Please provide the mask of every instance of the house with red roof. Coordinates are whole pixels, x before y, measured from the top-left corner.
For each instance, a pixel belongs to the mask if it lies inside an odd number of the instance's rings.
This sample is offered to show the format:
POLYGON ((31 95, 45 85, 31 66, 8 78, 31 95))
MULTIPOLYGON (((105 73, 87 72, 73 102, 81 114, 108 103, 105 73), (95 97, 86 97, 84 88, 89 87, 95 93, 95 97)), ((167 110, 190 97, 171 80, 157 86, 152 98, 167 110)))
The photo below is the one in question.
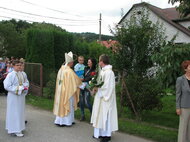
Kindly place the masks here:
POLYGON ((170 8, 162 9, 158 7, 152 5, 145 2, 141 2, 143 3, 135 4, 134 4, 130 10, 125 14, 119 22, 119 25, 126 21, 129 21, 131 16, 135 14, 140 15, 143 9, 148 10, 149 14, 149 20, 150 20, 155 24, 158 22, 163 25, 163 29, 165 30, 165 34, 167 37, 167 39, 165 40, 169 41, 176 35, 175 43, 190 43, 190 15, 186 17, 180 17, 180 13, 175 9, 177 8, 170 8))
POLYGON ((111 48, 114 52, 115 51, 119 48, 119 42, 115 40, 109 40, 105 41, 97 41, 98 43, 107 48, 111 48))

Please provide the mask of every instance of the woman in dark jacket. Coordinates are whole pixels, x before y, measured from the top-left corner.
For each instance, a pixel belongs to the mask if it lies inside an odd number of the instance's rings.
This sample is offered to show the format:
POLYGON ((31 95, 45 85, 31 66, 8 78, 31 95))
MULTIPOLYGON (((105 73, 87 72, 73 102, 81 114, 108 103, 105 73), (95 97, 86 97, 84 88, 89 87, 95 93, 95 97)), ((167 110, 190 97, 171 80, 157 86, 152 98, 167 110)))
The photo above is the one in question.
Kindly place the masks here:
POLYGON ((180 117, 179 125, 178 136, 178 142, 189 142, 190 140, 190 60, 187 60, 182 62, 182 67, 185 73, 180 77, 177 78, 176 85, 176 112, 180 117))
MULTIPOLYGON (((85 114, 84 109, 85 105, 86 105, 90 112, 91 114, 92 110, 92 105, 90 101, 91 96, 89 90, 86 88, 83 89, 85 90, 81 90, 80 97, 80 103, 81 117, 80 121, 84 121, 85 119, 85 114)), ((87 87, 89 84, 89 83, 96 73, 95 70, 96 72, 96 60, 92 58, 89 58, 88 61, 88 65, 89 66, 85 67, 84 72, 84 77, 83 82, 86 83, 87 87)))

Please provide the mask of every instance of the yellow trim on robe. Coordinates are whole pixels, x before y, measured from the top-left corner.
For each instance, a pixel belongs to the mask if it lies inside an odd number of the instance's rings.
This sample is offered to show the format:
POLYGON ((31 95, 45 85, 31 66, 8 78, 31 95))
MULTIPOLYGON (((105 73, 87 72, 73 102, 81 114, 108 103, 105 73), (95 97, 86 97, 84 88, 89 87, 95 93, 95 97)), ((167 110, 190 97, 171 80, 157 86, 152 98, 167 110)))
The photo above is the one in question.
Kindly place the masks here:
POLYGON ((70 110, 70 104, 69 100, 73 95, 74 97, 74 107, 75 111, 77 109, 77 105, 79 101, 79 97, 80 89, 78 88, 81 84, 82 83, 80 79, 75 73, 69 66, 63 66, 62 64, 62 66, 58 72, 57 76, 56 85, 54 101, 54 107, 53 112, 56 116, 63 117, 69 114, 70 110))
POLYGON ((16 96, 17 94, 18 96, 19 86, 17 86, 16 92, 16 96))

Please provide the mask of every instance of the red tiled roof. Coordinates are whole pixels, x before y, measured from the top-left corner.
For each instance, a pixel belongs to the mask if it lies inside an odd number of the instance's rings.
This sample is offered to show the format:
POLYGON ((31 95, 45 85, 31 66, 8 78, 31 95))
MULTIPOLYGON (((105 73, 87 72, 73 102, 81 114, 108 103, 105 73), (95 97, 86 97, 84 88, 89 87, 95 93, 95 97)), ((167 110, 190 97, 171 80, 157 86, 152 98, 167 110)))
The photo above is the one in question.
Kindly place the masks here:
POLYGON ((180 13, 175 9, 177 8, 165 8, 167 9, 162 9, 162 11, 165 15, 166 16, 171 20, 180 19, 180 13))
POLYGON ((107 48, 111 48, 112 51, 115 52, 119 49, 120 45, 118 41, 114 40, 111 40, 107 41, 99 41, 97 42, 101 44, 101 45, 106 47, 107 48))
POLYGON ((115 40, 110 40, 108 41, 102 41, 98 42, 100 41, 97 42, 99 43, 107 48, 109 48, 115 46, 118 42, 115 40))

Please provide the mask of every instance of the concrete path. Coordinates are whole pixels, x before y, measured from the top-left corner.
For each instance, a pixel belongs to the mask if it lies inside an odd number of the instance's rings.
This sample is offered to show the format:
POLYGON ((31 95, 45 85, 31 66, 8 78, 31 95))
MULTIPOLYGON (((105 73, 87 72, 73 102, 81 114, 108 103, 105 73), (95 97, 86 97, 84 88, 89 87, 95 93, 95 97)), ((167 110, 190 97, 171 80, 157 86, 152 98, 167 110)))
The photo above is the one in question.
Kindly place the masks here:
MULTIPOLYGON (((0 96, 0 142, 96 142, 100 141, 92 138, 93 130, 92 126, 86 122, 82 122, 76 121, 76 124, 71 127, 58 127, 53 123, 55 118, 55 117, 52 113, 52 112, 39 109, 36 108, 29 105, 26 105, 26 117, 28 121, 27 126, 26 124, 26 129, 24 132, 25 136, 20 138, 18 137, 8 135, 6 130, 5 129, 6 106, 6 96, 0 96)), ((141 138, 134 136, 118 132, 117 132, 113 134, 111 142, 152 142, 152 141, 141 138)))

